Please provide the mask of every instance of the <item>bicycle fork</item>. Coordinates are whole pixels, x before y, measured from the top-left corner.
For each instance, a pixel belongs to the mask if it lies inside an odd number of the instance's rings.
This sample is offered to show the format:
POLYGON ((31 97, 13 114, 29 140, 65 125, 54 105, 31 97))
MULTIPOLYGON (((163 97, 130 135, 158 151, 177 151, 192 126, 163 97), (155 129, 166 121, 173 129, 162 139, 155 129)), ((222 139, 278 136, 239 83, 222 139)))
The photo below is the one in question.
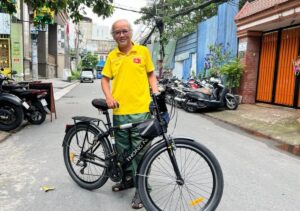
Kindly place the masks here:
POLYGON ((181 186, 184 185, 184 179, 183 179, 179 169, 177 161, 175 155, 176 147, 174 142, 172 138, 170 137, 168 137, 167 140, 168 140, 167 144, 167 148, 168 152, 173 168, 176 175, 176 183, 181 186))

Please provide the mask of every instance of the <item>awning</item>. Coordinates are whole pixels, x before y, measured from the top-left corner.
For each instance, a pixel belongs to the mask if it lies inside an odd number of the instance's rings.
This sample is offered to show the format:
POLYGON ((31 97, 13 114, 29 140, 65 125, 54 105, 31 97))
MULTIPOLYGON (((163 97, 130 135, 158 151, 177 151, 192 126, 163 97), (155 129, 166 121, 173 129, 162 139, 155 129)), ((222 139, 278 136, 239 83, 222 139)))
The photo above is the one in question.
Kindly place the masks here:
POLYGON ((100 60, 97 64, 96 66, 100 67, 104 67, 105 61, 104 60, 100 60))

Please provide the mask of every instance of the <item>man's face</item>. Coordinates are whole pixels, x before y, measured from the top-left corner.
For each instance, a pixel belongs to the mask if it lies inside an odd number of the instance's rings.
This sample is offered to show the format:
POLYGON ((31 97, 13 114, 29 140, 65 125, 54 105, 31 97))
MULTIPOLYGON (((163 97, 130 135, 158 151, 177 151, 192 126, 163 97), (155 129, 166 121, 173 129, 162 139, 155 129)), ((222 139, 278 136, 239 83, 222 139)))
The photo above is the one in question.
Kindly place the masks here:
POLYGON ((127 22, 123 21, 119 21, 114 24, 112 34, 114 39, 117 43, 120 48, 128 47, 131 43, 132 33, 129 27, 127 22))

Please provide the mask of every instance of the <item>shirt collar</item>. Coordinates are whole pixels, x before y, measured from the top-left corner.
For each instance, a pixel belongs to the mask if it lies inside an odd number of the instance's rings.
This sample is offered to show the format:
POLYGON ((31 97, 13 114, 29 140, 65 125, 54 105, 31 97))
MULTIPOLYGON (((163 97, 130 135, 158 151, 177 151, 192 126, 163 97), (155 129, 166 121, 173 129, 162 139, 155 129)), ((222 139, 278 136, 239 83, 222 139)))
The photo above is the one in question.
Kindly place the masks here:
MULTIPOLYGON (((132 47, 128 54, 128 55, 134 52, 137 52, 137 49, 138 47, 136 43, 132 42, 132 47)), ((118 47, 116 47, 116 51, 118 55, 122 54, 126 54, 122 52, 121 52, 118 47)))

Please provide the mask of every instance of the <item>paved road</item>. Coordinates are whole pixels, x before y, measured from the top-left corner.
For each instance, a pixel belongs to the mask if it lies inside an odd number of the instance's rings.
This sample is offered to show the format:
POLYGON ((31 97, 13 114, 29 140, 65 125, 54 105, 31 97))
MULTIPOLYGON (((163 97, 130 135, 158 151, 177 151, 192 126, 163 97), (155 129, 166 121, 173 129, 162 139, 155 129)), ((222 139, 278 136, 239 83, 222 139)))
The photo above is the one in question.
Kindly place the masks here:
MULTIPOLYGON (((49 116, 45 123, 39 126, 28 126, 0 144, 0 210, 99 210, 103 211, 114 210, 118 211, 132 210, 129 203, 134 193, 134 189, 114 194, 111 190, 112 182, 108 182, 101 189, 93 191, 87 191, 80 188, 72 181, 65 168, 63 161, 61 144, 64 134, 64 125, 71 122, 71 116, 78 115, 98 116, 98 112, 90 104, 91 99, 102 96, 99 83, 97 80, 95 84, 81 84, 59 100, 56 104, 58 118, 51 123, 49 116), (53 186, 56 190, 47 192, 40 191, 40 187, 45 185, 53 186)), ((250 136, 224 124, 213 121, 204 117, 200 114, 191 114, 178 110, 175 136, 187 135, 195 138, 211 149, 219 160, 223 170, 225 182, 224 194, 218 210, 234 211, 247 210, 251 211, 266 210, 286 210, 293 211, 299 210, 300 204, 300 159, 291 155, 278 150, 268 141, 250 136)), ((169 131, 171 132, 175 122, 174 119, 169 131)))

